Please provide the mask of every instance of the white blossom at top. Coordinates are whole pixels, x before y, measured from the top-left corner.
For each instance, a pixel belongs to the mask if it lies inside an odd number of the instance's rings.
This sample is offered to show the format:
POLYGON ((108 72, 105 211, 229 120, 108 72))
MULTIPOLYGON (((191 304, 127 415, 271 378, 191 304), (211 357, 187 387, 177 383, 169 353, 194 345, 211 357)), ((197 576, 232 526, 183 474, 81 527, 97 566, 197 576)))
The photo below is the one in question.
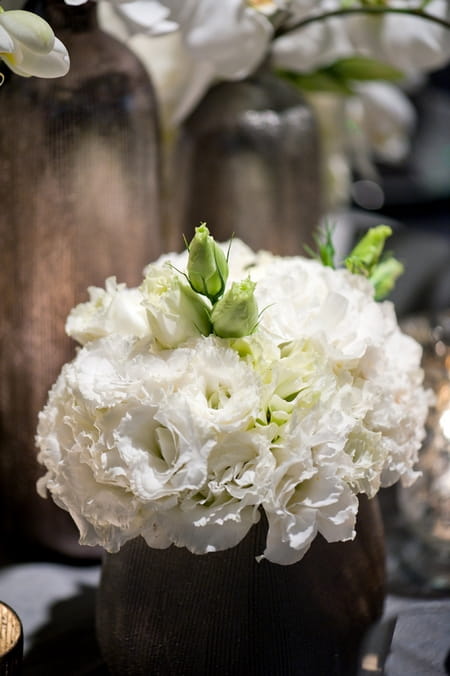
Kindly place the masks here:
MULTIPOLYGON (((340 0, 278 0, 220 0, 161 0, 160 4, 146 0, 137 2, 102 2, 109 7, 103 22, 104 27, 129 42, 149 69, 159 89, 161 101, 168 102, 168 113, 176 124, 192 111, 210 85, 217 81, 242 79, 256 70, 265 59, 272 67, 308 74, 346 57, 361 56, 378 60, 411 75, 442 66, 450 57, 450 33, 444 27, 419 17, 387 13, 375 16, 359 14, 323 19, 295 28, 296 23, 342 8, 340 0), (164 7, 163 20, 176 28, 177 40, 148 39, 148 34, 159 34, 158 24, 146 19, 150 5, 159 5, 155 15, 164 7)), ((427 13, 442 18, 449 18, 449 6, 446 0, 431 0, 425 8, 427 13)), ((390 0, 384 5, 389 9, 417 9, 418 3, 413 0, 390 0)))
MULTIPOLYGON (((321 67, 329 65, 339 59, 355 55, 368 57, 390 65, 407 74, 414 74, 419 71, 432 69, 444 65, 450 56, 450 32, 443 27, 419 17, 386 12, 382 15, 373 16, 361 14, 331 18, 311 23, 288 32, 274 41, 271 52, 272 62, 278 67, 302 73, 308 73, 321 67)), ((335 0, 325 0, 319 3, 302 2, 294 0, 292 10, 296 20, 303 20, 320 13, 339 9, 340 3, 335 0)), ((442 18, 450 18, 450 9, 446 0, 432 0, 426 7, 426 13, 442 18)), ((387 3, 388 7, 404 9, 417 8, 417 3, 391 0, 387 3)))
MULTIPOLYGON (((165 87, 176 88, 176 101, 171 112, 174 121, 178 122, 190 112, 211 84, 218 80, 240 80, 256 69, 266 56, 273 33, 270 15, 256 9, 246 0, 223 0, 219 3, 214 0, 166 0, 160 3, 169 13, 166 19, 178 27, 179 39, 154 45, 148 40, 139 40, 135 37, 150 32, 144 25, 141 9, 150 0, 140 0, 140 3, 105 3, 104 28, 128 41, 154 74, 158 67, 154 60, 161 60, 165 69, 167 59, 159 57, 158 50, 177 60, 165 83, 165 87), (111 9, 115 16, 111 17, 111 9)), ((154 78, 160 83, 157 71, 154 78)))

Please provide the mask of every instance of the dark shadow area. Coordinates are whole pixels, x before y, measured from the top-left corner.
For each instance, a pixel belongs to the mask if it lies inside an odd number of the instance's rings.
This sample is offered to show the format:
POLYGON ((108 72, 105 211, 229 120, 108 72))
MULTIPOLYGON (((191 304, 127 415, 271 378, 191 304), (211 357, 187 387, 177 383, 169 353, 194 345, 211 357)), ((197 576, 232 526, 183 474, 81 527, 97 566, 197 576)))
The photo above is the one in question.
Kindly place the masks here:
POLYGON ((51 607, 49 621, 36 632, 31 638, 31 646, 24 657, 22 676, 108 676, 108 671, 102 660, 97 643, 95 629, 95 611, 96 587, 81 585, 78 594, 72 597, 56 603, 51 607))
POLYGON ((72 554, 60 552, 45 546, 33 539, 24 537, 21 532, 19 537, 6 537, 0 547, 0 567, 17 564, 42 562, 82 567, 96 566, 100 564, 103 550, 99 547, 93 547, 77 545, 72 547, 72 554))

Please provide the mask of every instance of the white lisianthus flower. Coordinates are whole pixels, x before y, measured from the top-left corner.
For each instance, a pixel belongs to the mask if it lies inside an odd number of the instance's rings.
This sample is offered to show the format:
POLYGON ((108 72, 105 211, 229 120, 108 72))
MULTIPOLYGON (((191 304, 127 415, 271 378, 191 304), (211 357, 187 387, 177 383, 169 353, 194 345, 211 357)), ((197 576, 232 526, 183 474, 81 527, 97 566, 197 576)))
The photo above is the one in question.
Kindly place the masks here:
POLYGON ((200 296, 192 290, 187 281, 170 266, 149 265, 146 269, 146 276, 140 288, 143 298, 142 303, 147 312, 147 317, 150 328, 150 334, 164 347, 176 347, 190 338, 202 334, 207 336, 210 332, 210 324, 208 308, 206 304, 200 296))
POLYGON ((105 283, 105 290, 98 287, 89 287, 88 291, 90 299, 86 302, 78 305, 70 312, 66 322, 66 333, 82 345, 88 342, 113 333, 138 337, 149 335, 149 328, 146 312, 142 303, 143 299, 141 292, 134 288, 127 288, 125 284, 117 284, 116 277, 109 277, 105 283))
POLYGON ((63 76, 69 71, 70 61, 67 50, 61 41, 55 36, 53 31, 46 21, 34 13, 24 10, 4 10, 0 7, 0 57, 12 71, 21 76, 35 76, 45 78, 51 78, 63 76))
MULTIPOLYGON (((57 502, 75 516, 85 544, 99 544, 113 552, 140 530, 152 544, 179 542, 173 531, 161 533, 162 524, 172 519, 170 510, 181 511, 201 492, 205 497, 200 509, 206 521, 198 524, 199 533, 209 519, 237 520, 236 512, 251 504, 252 519, 241 517, 246 531, 254 521, 258 495, 258 486, 253 486, 253 498, 247 497, 240 505, 243 489, 253 484, 262 471, 256 460, 265 451, 268 456, 264 462, 268 473, 271 466, 267 433, 263 431, 251 436, 249 432, 259 413, 259 378, 233 351, 214 337, 201 338, 183 349, 155 351, 148 342, 127 338, 116 334, 87 344, 63 370, 40 417, 37 440, 41 450, 39 458, 47 467, 47 474, 39 481, 39 492, 49 490, 57 502), (240 450, 239 465, 231 469, 228 463, 240 450), (94 484, 100 484, 101 501, 96 502, 94 484), (233 516, 225 516, 233 508, 233 516)), ((200 550, 196 538, 197 524, 193 523, 191 535, 186 534, 183 544, 194 551, 200 550)), ((201 518, 197 510, 195 520, 201 518)))
POLYGON ((269 526, 266 549, 261 557, 282 565, 289 565, 301 559, 308 550, 317 534, 321 533, 328 542, 349 540, 355 537, 355 526, 358 502, 356 497, 346 483, 337 479, 330 468, 326 467, 318 472, 309 479, 299 482, 289 473, 284 474, 276 499, 267 502, 264 506, 267 515, 269 526))
MULTIPOLYGON (((230 433, 215 445, 208 458, 208 480, 202 490, 186 494, 177 507, 160 512, 157 522, 160 527, 177 546, 184 546, 194 553, 201 554, 225 549, 235 546, 243 539, 252 525, 261 518, 258 509, 261 494, 269 484, 271 475, 274 469, 274 461, 270 449, 270 430, 268 429, 242 430, 230 433)), ((147 542, 152 545, 151 539, 146 535, 147 542)))
MULTIPOLYGON (((41 496, 49 491, 58 505, 69 511, 80 531, 81 542, 116 552, 127 540, 142 535, 150 547, 182 546, 197 554, 222 550, 239 544, 264 510, 268 523, 266 547, 259 557, 285 566, 301 559, 318 533, 331 542, 354 538, 359 493, 372 498, 380 488, 400 479, 408 485, 417 477, 414 468, 431 397, 423 388, 420 345, 400 332, 392 304, 374 301, 374 287, 365 277, 299 257, 286 258, 253 251, 235 239, 228 256, 229 284, 249 279, 261 310, 256 331, 240 337, 223 338, 198 331, 203 309, 221 301, 205 300, 188 285, 180 270, 187 267, 187 254, 168 254, 146 268, 144 283, 134 290, 107 279, 106 290, 91 289, 91 301, 74 309, 67 327, 84 345, 71 363, 65 365, 40 416, 37 434, 38 458, 47 471, 37 484, 41 496), (201 304, 200 320, 192 293, 201 304)), ((359 247, 360 252, 379 236, 381 227, 359 247)), ((230 243, 221 243, 220 248, 227 254, 230 243)))

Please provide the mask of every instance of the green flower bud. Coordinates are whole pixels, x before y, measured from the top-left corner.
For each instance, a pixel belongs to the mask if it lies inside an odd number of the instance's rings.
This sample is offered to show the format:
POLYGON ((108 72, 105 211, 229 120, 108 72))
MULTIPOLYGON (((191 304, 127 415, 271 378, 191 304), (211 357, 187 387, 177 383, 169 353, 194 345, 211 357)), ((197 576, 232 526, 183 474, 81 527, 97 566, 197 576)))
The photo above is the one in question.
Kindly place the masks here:
POLYGON ((195 229, 195 235, 189 245, 189 254, 187 268, 187 276, 192 287, 195 291, 208 297, 213 303, 223 294, 228 276, 228 265, 226 257, 224 253, 214 240, 205 224, 203 224, 195 229))
POLYGON ((361 274, 367 277, 371 275, 380 258, 384 247, 385 241, 392 233, 392 229, 388 226, 384 225, 380 225, 373 228, 369 229, 365 236, 357 244, 345 260, 345 264, 348 270, 355 274, 361 274))
POLYGON ((374 285, 375 291, 375 300, 381 300, 387 296, 393 288, 397 279, 404 272, 404 267, 402 263, 393 257, 379 263, 375 268, 368 280, 374 285))
POLYGON ((212 311, 211 318, 214 333, 219 336, 225 338, 237 338, 249 335, 255 331, 258 321, 258 309, 256 300, 254 295, 254 291, 256 284, 249 279, 238 282, 234 282, 228 292, 217 302, 212 311))

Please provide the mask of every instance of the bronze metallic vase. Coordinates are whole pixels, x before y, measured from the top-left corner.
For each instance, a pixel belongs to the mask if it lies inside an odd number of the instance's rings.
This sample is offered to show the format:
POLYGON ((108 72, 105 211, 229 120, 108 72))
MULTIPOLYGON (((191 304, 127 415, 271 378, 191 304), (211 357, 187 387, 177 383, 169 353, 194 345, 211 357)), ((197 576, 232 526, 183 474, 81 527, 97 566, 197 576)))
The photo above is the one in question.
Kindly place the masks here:
POLYGON ((322 177, 318 126, 313 111, 296 88, 263 66, 253 75, 239 82, 225 82, 213 86, 181 126, 172 154, 169 175, 170 209, 167 217, 171 249, 179 250, 181 233, 189 240, 195 226, 205 221, 216 240, 225 240, 234 234, 256 250, 264 248, 281 255, 305 254, 305 244, 311 246, 320 219, 322 206, 322 177))
POLYGON ((162 550, 150 549, 141 537, 130 541, 117 554, 105 554, 97 603, 97 637, 102 654, 111 676, 195 676, 211 674, 232 676, 355 676, 362 640, 371 624, 381 616, 384 597, 384 548, 383 531, 377 500, 360 499, 356 539, 351 542, 328 543, 318 535, 301 562, 284 566, 254 559, 264 550, 267 526, 263 518, 235 548, 198 556, 175 546, 162 550))
POLYGON ((25 547, 29 542, 69 556, 88 556, 91 549, 77 545, 77 533, 69 515, 36 494, 35 481, 43 472, 37 462, 34 441, 38 413, 62 365, 74 356, 74 343, 63 333, 66 316, 74 305, 87 299, 87 286, 104 284, 105 277, 116 275, 119 282, 139 283, 143 266, 161 253, 159 132, 155 96, 149 76, 131 51, 98 28, 95 2, 75 7, 66 5, 63 0, 49 0, 41 5, 30 4, 26 7, 43 15, 69 50, 72 66, 66 77, 52 80, 19 77, 9 73, 0 91, 0 231, 1 251, 0 282, 0 527, 3 549, 8 535, 8 546, 25 547))

